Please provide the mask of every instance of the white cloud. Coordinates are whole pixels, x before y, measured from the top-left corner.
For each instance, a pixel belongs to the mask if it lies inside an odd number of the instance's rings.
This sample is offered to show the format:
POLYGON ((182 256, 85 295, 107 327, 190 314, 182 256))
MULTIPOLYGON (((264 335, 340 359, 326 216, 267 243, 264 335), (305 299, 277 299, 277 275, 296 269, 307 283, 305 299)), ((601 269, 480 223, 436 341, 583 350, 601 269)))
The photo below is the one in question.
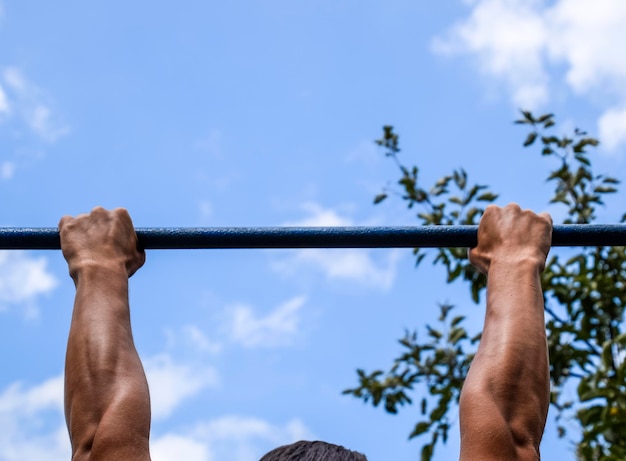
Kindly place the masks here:
POLYGON ((6 161, 1 164, 0 165, 0 179, 6 180, 10 179, 14 176, 16 168, 16 166, 14 162, 6 161))
POLYGON ((12 109, 12 113, 18 115, 21 119, 36 136, 46 142, 52 143, 69 133, 69 127, 52 113, 48 97, 39 88, 24 77, 20 69, 13 67, 7 67, 2 74, 2 79, 9 93, 3 91, 0 97, 0 110, 4 99, 5 113, 12 109))
POLYGON ((45 139, 52 142, 68 132, 63 128, 54 128, 52 125, 53 123, 51 119, 51 110, 46 106, 38 103, 32 110, 28 117, 28 121, 33 131, 45 139))
POLYGON ((317 438, 305 425, 300 419, 293 419, 282 425, 273 424, 263 419, 248 416, 232 415, 226 415, 215 419, 198 423, 194 427, 182 432, 170 432, 155 438, 151 444, 151 456, 154 461, 167 461, 175 459, 181 459, 199 461, 215 461, 219 460, 240 461, 249 461, 258 459, 264 454, 274 448, 301 440, 312 440, 317 438))
POLYGON ((293 257, 275 261, 272 267, 279 272, 292 276, 302 271, 307 267, 312 267, 323 272, 328 279, 335 280, 353 281, 371 288, 386 290, 391 288, 396 277, 397 265, 402 255, 401 250, 389 250, 384 257, 375 259, 371 255, 369 250, 359 249, 304 249, 295 251, 293 257))
POLYGON ((346 156, 346 161, 349 163, 355 163, 362 165, 374 166, 380 164, 382 158, 378 146, 370 139, 360 141, 354 148, 350 150, 346 156))
POLYGON ((5 91, 4 91, 2 86, 0 84, 0 113, 9 113, 10 109, 7 97, 5 91))
POLYGON ((8 386, 0 395, 0 415, 6 415, 15 412, 19 412, 25 416, 33 415, 42 410, 49 409, 63 411, 63 387, 64 383, 63 376, 58 376, 48 379, 39 385, 26 389, 22 383, 16 382, 8 386))
POLYGON ((302 422, 298 419, 291 420, 283 426, 274 425, 262 419, 251 417, 236 415, 227 415, 200 425, 196 428, 196 433, 215 439, 231 439, 235 441, 245 443, 246 439, 255 438, 266 439, 276 444, 288 443, 311 437, 311 433, 302 422))
POLYGON ((24 93, 28 92, 27 86, 26 82, 21 73, 20 70, 14 67, 10 67, 5 69, 3 77, 6 84, 10 86, 13 90, 19 93, 24 93))
POLYGON ((20 383, 14 383, 8 386, 0 395, 0 455, 0 461, 22 461, 28 459, 35 459, 45 461, 53 461, 70 458, 71 452, 63 415, 63 375, 48 379, 37 386, 27 387, 20 383))
POLYGON ((626 143, 626 107, 621 109, 610 109, 603 114, 598 123, 599 127, 599 136, 608 150, 614 150, 621 144, 626 143))
POLYGON ((151 457, 152 461, 169 461, 178 460, 201 461, 211 461, 214 459, 209 452, 209 447, 204 443, 193 438, 194 437, 175 434, 167 434, 158 438, 151 442, 151 457))
POLYGON ((196 433, 201 437, 209 439, 215 459, 229 459, 235 461, 246 461, 258 459, 269 450, 282 445, 305 439, 314 439, 315 437, 299 418, 292 420, 283 425, 276 425, 258 418, 239 416, 225 416, 198 426, 196 433))
POLYGON ((454 26, 445 38, 436 38, 432 44, 435 52, 447 55, 463 52, 476 55, 482 71, 486 74, 501 78, 510 86, 514 103, 533 107, 547 101, 547 75, 543 65, 542 52, 546 39, 546 33, 543 19, 538 13, 540 2, 536 0, 481 0, 474 3, 472 13, 468 19, 454 26))
POLYGON ((626 62, 623 58, 624 54, 623 46, 626 41, 626 4, 621 0, 603 0, 595 2, 589 2, 585 0, 560 0, 551 8, 545 10, 544 15, 547 30, 554 27, 550 32, 546 45, 551 56, 568 64, 567 81, 575 90, 581 93, 607 84, 620 91, 622 96, 626 96, 626 90, 623 86, 626 80, 626 62))
POLYGON ((203 389, 217 385, 219 381, 218 375, 215 369, 206 366, 200 367, 189 364, 175 362, 169 355, 161 354, 144 361, 144 366, 150 389, 152 414, 154 419, 164 419, 170 416, 176 408, 185 400, 195 396, 203 389))
POLYGON ((222 351, 223 345, 221 342, 210 339, 201 329, 194 325, 186 325, 176 331, 168 328, 165 332, 167 339, 167 350, 176 350, 181 354, 196 356, 198 353, 203 354, 217 355, 222 351))
POLYGON ((213 214, 213 207, 211 203, 207 200, 201 200, 198 205, 200 216, 202 219, 206 219, 210 218, 213 214))
MULTIPOLYGON (((258 459, 266 452, 278 446, 305 439, 311 440, 317 438, 300 419, 295 418, 283 424, 275 424, 259 418, 239 415, 225 415, 214 419, 197 422, 185 430, 169 430, 165 433, 151 438, 151 456, 154 461, 168 461, 176 459, 199 461, 215 461, 219 460, 244 461, 258 459)), ((26 460, 53 461, 71 458, 71 449, 63 414, 63 376, 59 375, 46 380, 40 384, 28 387, 20 383, 13 383, 0 393, 0 461, 22 461, 26 460)))
MULTIPOLYGON (((372 250, 362 249, 303 249, 283 253, 283 256, 274 260, 272 266, 277 272, 290 276, 295 276, 308 268, 313 268, 323 273, 328 279, 335 280, 352 281, 373 288, 386 290, 390 288, 395 280, 397 264, 403 254, 398 250, 389 250, 374 257, 372 250)), ((288 226, 351 226, 354 222, 331 209, 326 209, 315 203, 307 203, 301 208, 310 215, 296 222, 287 223, 288 226)))
MULTIPOLYGON (((57 461, 63 459, 70 459, 71 449, 64 418, 64 376, 60 375, 28 388, 17 381, 0 392, 0 461, 21 461, 31 459, 46 461, 57 461)), ((154 420, 163 419, 172 414, 173 410, 185 400, 194 396, 205 387, 215 385, 217 379, 215 371, 209 368, 200 369, 189 364, 175 363, 168 355, 159 355, 145 361, 145 369, 149 380, 154 420)), ((174 435, 158 438, 154 444, 156 455, 153 460, 190 459, 201 461, 212 461, 202 443, 189 441, 174 435)))
POLYGON ((243 304, 233 306, 227 309, 225 328, 228 332, 231 340, 246 347, 275 347, 289 345, 299 331, 300 319, 299 313, 306 300, 305 296, 299 296, 285 302, 264 317, 258 316, 251 307, 243 304))
POLYGON ((352 221, 349 219, 341 216, 334 210, 330 209, 326 209, 316 203, 311 202, 303 203, 301 207, 303 211, 309 214, 309 216, 296 221, 285 223, 286 226, 322 227, 327 226, 348 226, 352 225, 352 221))
POLYGON ((607 149, 614 149, 626 140, 605 126, 614 122, 614 115, 626 102, 626 64, 623 47, 626 42, 626 3, 621 0, 603 0, 595 3, 585 0, 557 0, 551 3, 544 0, 475 0, 467 3, 471 8, 469 16, 451 27, 444 36, 435 38, 432 50, 443 55, 465 54, 475 57, 483 74, 504 82, 509 89, 512 101, 515 105, 533 109, 548 103, 555 89, 564 85, 579 96, 589 97, 593 100, 611 100, 612 107, 599 107, 606 113, 601 118, 610 138, 605 140, 607 149), (564 74, 558 71, 564 67, 564 74))
POLYGON ((187 325, 183 328, 183 332, 188 340, 193 346, 197 350, 201 352, 206 352, 212 354, 217 354, 221 351, 222 347, 221 343, 216 342, 209 339, 200 329, 193 325, 187 325))
POLYGON ((56 287, 58 282, 47 269, 47 261, 45 257, 31 258, 26 252, 12 250, 0 251, 0 307, 5 309, 12 305, 22 306, 30 317, 38 314, 35 305, 35 301, 38 296, 48 293, 56 287))
POLYGON ((216 460, 228 459, 234 461, 247 461, 258 459, 266 452, 278 446, 305 439, 315 439, 314 434, 298 419, 294 419, 283 425, 276 425, 262 419, 252 417, 233 415, 227 415, 208 422, 199 424, 195 431, 196 436, 207 441, 216 460))

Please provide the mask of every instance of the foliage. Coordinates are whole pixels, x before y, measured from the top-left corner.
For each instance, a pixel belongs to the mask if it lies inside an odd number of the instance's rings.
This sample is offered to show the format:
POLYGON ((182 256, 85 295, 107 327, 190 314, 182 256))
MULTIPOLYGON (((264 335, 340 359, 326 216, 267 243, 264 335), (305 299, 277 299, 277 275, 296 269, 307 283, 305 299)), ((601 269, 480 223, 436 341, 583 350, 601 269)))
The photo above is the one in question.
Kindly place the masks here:
MULTIPOLYGON (((552 255, 541 278, 544 292, 552 386, 551 403, 556 410, 559 436, 572 438, 568 428, 574 425, 576 455, 579 460, 609 461, 626 459, 626 333, 622 332, 626 299, 626 248, 604 246, 579 248, 570 252, 567 257, 552 255), (574 388, 578 397, 574 401, 566 397, 574 388)), ((453 306, 441 305, 440 327, 426 326, 426 340, 418 340, 418 332, 407 332, 400 341, 402 352, 387 372, 358 370, 358 387, 343 391, 375 406, 382 405, 388 413, 397 413, 401 407, 419 400, 421 416, 408 437, 431 436, 422 447, 421 460, 431 460, 438 441, 445 443, 452 419, 450 410, 457 406, 463 381, 469 368, 480 335, 471 335, 463 325, 464 315, 452 316, 453 306)), ((550 202, 566 208, 566 223, 592 223, 596 217, 596 207, 603 204, 604 195, 617 192, 618 180, 608 176, 594 174, 587 150, 598 145, 598 141, 577 128, 571 137, 552 135, 555 123, 552 113, 536 117, 525 111, 516 123, 531 128, 523 146, 540 146, 542 155, 557 160, 557 166, 546 179, 555 186, 550 202)), ((419 180, 419 169, 415 166, 408 169, 399 159, 399 138, 391 126, 384 126, 382 139, 375 141, 400 168, 399 189, 387 188, 373 201, 380 204, 390 195, 396 195, 406 202, 409 209, 418 208, 417 216, 422 225, 477 224, 486 206, 498 196, 483 185, 469 186, 467 173, 462 168, 440 179, 430 189, 424 189, 419 180)), ((477 303, 486 283, 486 279, 470 266, 465 249, 439 248, 432 263, 445 266, 448 282, 467 281, 473 301, 477 303)), ((416 248, 417 266, 423 261, 425 253, 416 248)))

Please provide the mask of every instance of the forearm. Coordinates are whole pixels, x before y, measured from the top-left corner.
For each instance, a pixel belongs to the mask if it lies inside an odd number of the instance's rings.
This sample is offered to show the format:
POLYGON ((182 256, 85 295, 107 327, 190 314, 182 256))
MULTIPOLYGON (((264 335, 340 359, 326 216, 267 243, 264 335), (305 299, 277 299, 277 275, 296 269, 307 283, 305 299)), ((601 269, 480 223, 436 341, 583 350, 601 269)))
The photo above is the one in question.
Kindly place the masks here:
POLYGON ((532 429, 533 434, 542 434, 548 406, 549 378, 547 345, 545 332, 544 303, 540 282, 540 271, 533 262, 526 262, 518 265, 508 264, 504 267, 495 266, 490 270, 487 289, 487 316, 492 317, 486 321, 480 353, 486 356, 481 362, 486 373, 481 373, 482 377, 493 391, 492 396, 507 421, 532 429))
POLYGON ((489 270, 487 289, 487 305, 485 325, 480 345, 464 386, 461 406, 467 418, 465 428, 475 427, 479 431, 476 421, 483 421, 487 416, 492 425, 491 429, 510 444, 512 459, 519 459, 516 454, 519 447, 528 452, 537 451, 545 424, 549 401, 549 376, 547 347, 545 331, 543 299, 540 282, 541 263, 531 260, 522 259, 517 261, 507 260, 493 261, 489 270))
POLYGON ((131 439, 140 446, 148 444, 150 409, 148 388, 142 366, 134 345, 131 330, 128 300, 128 276, 124 267, 117 264, 83 266, 74 273, 77 291, 67 350, 65 394, 66 417, 74 451, 87 450, 108 450, 107 445, 119 438, 126 440, 131 439))

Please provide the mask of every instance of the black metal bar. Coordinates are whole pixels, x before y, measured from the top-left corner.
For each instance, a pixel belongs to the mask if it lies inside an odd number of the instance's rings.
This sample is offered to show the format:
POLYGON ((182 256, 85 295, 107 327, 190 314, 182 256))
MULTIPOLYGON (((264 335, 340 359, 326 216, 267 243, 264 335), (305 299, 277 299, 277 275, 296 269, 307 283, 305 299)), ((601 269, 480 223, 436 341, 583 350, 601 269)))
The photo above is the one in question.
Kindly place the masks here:
MULTIPOLYGON (((194 249, 231 248, 340 248, 441 247, 470 247, 476 244, 477 226, 425 226, 421 227, 229 227, 197 228, 136 228, 140 246, 146 249, 194 249)), ((554 227, 553 238, 553 246, 626 246, 626 225, 558 225, 554 227)), ((58 228, 0 228, 0 249, 60 249, 58 228)))

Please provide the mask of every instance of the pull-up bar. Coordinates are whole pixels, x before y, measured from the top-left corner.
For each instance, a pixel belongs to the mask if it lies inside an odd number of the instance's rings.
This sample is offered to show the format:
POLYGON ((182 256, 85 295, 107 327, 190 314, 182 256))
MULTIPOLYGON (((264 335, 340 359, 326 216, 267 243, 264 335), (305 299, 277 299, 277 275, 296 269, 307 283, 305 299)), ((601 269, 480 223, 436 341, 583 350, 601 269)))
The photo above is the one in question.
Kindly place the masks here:
MULTIPOLYGON (((467 247, 476 246, 477 226, 423 226, 419 227, 221 227, 199 228, 136 228, 140 247, 147 249, 288 248, 362 248, 467 247)), ((626 246, 626 225, 605 225, 554 225, 552 246, 626 246)), ((60 249, 59 231, 55 228, 0 228, 0 249, 24 249, 53 250, 60 249)))

